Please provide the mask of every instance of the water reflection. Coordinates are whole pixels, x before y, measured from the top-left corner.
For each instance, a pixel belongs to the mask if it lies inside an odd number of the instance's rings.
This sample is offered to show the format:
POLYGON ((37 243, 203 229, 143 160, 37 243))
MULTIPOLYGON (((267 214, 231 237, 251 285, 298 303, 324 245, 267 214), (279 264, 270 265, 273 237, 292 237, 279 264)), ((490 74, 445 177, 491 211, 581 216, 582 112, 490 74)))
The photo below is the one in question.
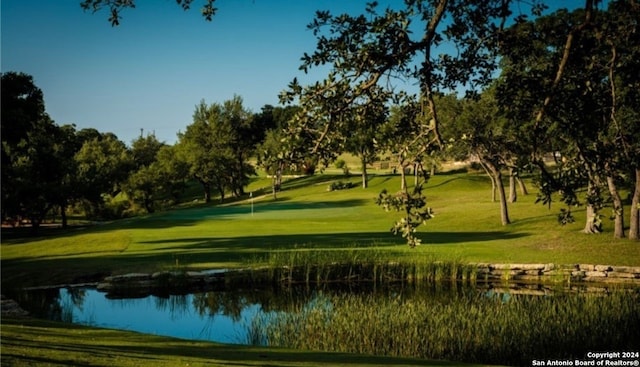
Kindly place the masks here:
MULTIPOLYGON (((90 288, 47 289, 27 291, 13 296, 32 316, 58 321, 101 327, 111 328, 190 339, 240 344, 262 344, 259 336, 251 335, 251 324, 256 320, 265 320, 277 313, 286 312, 297 312, 305 308, 316 307, 314 297, 320 292, 342 294, 360 294, 381 293, 390 294, 394 297, 408 297, 416 293, 416 289, 412 287, 373 288, 366 285, 362 286, 345 285, 326 290, 312 289, 305 287, 258 289, 237 289, 233 291, 215 291, 177 295, 153 295, 135 298, 110 298, 109 295, 90 288)), ((430 293, 442 293, 441 285, 428 291, 430 293)), ((447 295, 453 290, 447 287, 447 295)))
MULTIPOLYGON (((363 319, 366 313, 372 314, 370 324, 381 318, 389 317, 388 322, 400 319, 398 310, 416 309, 415 317, 409 314, 407 320, 417 320, 423 324, 414 326, 419 329, 439 316, 447 326, 460 323, 462 313, 469 314, 469 324, 486 318, 487 327, 501 329, 495 321, 498 316, 522 320, 539 317, 540 303, 522 300, 532 298, 563 298, 570 293, 580 293, 586 289, 556 290, 545 286, 509 287, 495 287, 488 285, 477 287, 462 286, 456 283, 433 283, 435 284, 386 286, 366 285, 344 285, 336 287, 316 289, 305 287, 255 289, 251 288, 177 295, 154 295, 136 298, 112 298, 107 294, 86 288, 43 290, 24 292, 16 297, 19 303, 34 316, 60 321, 190 339, 227 343, 260 345, 275 344, 264 331, 279 323, 280 327, 287 328, 287 315, 297 315, 293 327, 298 327, 303 321, 326 334, 320 327, 341 314, 363 319), (504 305, 516 303, 509 313, 504 313, 505 308, 493 306, 492 300, 504 305), (309 324, 309 320, 319 320, 320 326, 309 324), (384 307, 388 307, 388 316, 383 315, 384 307), (495 315, 487 318, 487 314, 495 315)), ((579 302, 569 306, 584 313, 585 308, 579 302)), ((627 320, 628 324, 638 325, 638 318, 627 320)), ((358 321, 345 318, 344 325, 358 321)), ((638 297, 637 291, 629 291, 631 297, 638 297)), ((585 324, 588 328, 597 327, 592 324, 585 324)), ((554 312, 556 306, 552 304, 550 309, 554 312)), ((514 321, 504 321, 510 326, 514 321)), ((599 294, 607 294, 602 289, 599 294)), ((632 339, 639 336, 632 334, 632 339)), ((530 325, 541 325, 537 322, 530 325)))

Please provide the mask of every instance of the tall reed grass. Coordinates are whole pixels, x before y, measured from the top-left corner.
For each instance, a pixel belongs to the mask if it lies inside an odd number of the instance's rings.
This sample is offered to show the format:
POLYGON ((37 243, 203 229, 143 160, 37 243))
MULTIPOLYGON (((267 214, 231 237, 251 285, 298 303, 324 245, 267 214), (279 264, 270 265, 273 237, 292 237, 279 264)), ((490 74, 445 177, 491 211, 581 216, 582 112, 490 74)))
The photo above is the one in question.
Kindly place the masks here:
POLYGON ((431 281, 459 281, 475 283, 477 276, 477 268, 460 260, 437 261, 430 257, 408 257, 400 253, 395 255, 386 250, 353 247, 344 249, 319 249, 315 248, 273 251, 261 258, 255 258, 249 261, 248 267, 256 269, 269 269, 268 276, 275 282, 283 284, 312 284, 338 282, 368 282, 381 283, 431 281), (394 261, 389 261, 390 258, 399 259, 394 261))
POLYGON ((565 294, 550 296, 531 296, 513 295, 509 297, 460 290, 451 295, 438 297, 428 291, 421 297, 404 298, 394 292, 384 296, 348 294, 319 294, 309 303, 295 312, 273 313, 253 321, 251 326, 253 338, 269 345, 299 349, 438 359, 466 362, 508 365, 531 365, 533 359, 582 359, 588 351, 607 350, 612 351, 635 350, 640 343, 640 297, 638 292, 616 292, 606 295, 582 294, 565 294))

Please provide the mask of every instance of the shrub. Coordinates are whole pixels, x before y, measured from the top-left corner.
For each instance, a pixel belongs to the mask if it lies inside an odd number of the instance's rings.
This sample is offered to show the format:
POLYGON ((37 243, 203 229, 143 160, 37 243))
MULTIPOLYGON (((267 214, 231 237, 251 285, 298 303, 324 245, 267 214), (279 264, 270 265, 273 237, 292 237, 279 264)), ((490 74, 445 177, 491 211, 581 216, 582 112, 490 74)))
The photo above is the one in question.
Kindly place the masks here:
POLYGON ((356 186, 355 184, 351 182, 346 182, 338 181, 330 184, 328 188, 328 191, 334 191, 339 190, 348 189, 352 188, 356 186))

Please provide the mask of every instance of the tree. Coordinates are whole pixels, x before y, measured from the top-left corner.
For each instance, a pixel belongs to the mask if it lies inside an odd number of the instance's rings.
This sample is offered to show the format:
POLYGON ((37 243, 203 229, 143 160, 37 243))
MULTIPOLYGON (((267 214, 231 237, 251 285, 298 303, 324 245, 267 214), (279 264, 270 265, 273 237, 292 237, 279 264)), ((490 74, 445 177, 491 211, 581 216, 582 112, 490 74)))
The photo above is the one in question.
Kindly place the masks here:
POLYGON ((2 132, 2 218, 17 223, 23 218, 28 218, 35 232, 47 214, 55 205, 61 205, 63 209, 63 225, 66 225, 64 210, 70 189, 69 180, 73 166, 69 161, 73 153, 72 146, 67 145, 73 138, 73 129, 69 127, 59 128, 46 113, 42 91, 34 84, 32 76, 22 73, 9 72, 2 75, 2 132))
MULTIPOLYGON (((634 131, 633 124, 620 123, 618 112, 625 109, 630 101, 618 98, 619 93, 638 82, 637 73, 627 73, 627 66, 635 67, 632 60, 637 54, 637 34, 627 29, 637 29, 638 8, 625 1, 611 3, 608 12, 596 12, 592 1, 585 1, 585 8, 570 12, 562 10, 532 22, 522 22, 514 26, 504 43, 503 85, 511 85, 502 89, 503 101, 509 101, 513 113, 521 117, 521 121, 527 121, 527 115, 535 117, 528 124, 532 149, 532 161, 540 168, 542 202, 550 203, 553 192, 561 192, 563 201, 571 206, 579 203, 577 190, 584 185, 588 186, 585 200, 587 213, 584 231, 589 234, 602 231, 600 211, 604 204, 603 192, 608 189, 614 210, 614 237, 622 237, 624 233, 623 207, 616 185, 628 174, 623 173, 632 161, 627 152, 633 151, 634 131), (555 171, 544 163, 542 157, 545 152, 558 152, 563 157, 556 165, 555 171), (626 9, 620 13, 611 12, 617 5, 626 9), (630 75, 624 82, 619 76, 630 75), (527 45, 518 44, 526 39, 527 45), (544 98, 533 96, 542 94, 544 98)), ((559 217, 563 223, 571 219, 570 210, 564 210, 559 217)), ((629 106, 637 106, 637 97, 629 106)))
POLYGON ((125 144, 112 133, 106 133, 85 142, 75 156, 78 171, 77 176, 80 194, 87 204, 87 216, 92 217, 101 217, 105 215, 105 197, 113 197, 122 191, 125 182, 133 166, 133 160, 125 144))
POLYGON ((404 104, 392 106, 390 110, 390 117, 380 129, 380 133, 378 137, 380 146, 380 150, 390 152, 397 165, 395 169, 401 173, 401 184, 400 191, 407 192, 406 173, 410 166, 422 161, 429 148, 421 138, 421 120, 420 116, 421 110, 418 102, 408 97, 404 104))
POLYGON ((421 244, 421 240, 415 235, 418 227, 433 217, 433 210, 427 206, 426 198, 422 193, 422 184, 427 180, 427 174, 421 163, 430 146, 425 144, 420 138, 421 130, 419 126, 424 119, 420 117, 421 110, 417 101, 408 98, 403 105, 392 106, 390 118, 381 129, 380 140, 382 144, 381 148, 391 152, 398 164, 397 166, 401 173, 401 190, 394 194, 389 194, 385 188, 374 201, 386 211, 393 210, 404 213, 403 217, 394 223, 391 230, 394 234, 401 234, 406 240, 408 245, 412 248, 421 244), (411 165, 415 165, 415 175, 421 179, 415 182, 413 190, 409 191, 406 179, 406 168, 411 165))
POLYGON ((231 134, 227 136, 227 142, 233 151, 234 159, 232 163, 233 166, 230 172, 230 188, 236 197, 244 196, 244 188, 249 182, 249 176, 256 174, 254 167, 248 163, 249 157, 254 153, 255 145, 264 138, 264 131, 261 126, 254 123, 253 115, 243 107, 242 97, 235 96, 231 99, 224 102, 221 111, 221 123, 230 125, 231 130, 231 134))
POLYGON ((264 141, 258 145, 256 149, 258 165, 262 167, 268 175, 270 175, 272 179, 272 194, 275 201, 277 198, 277 193, 280 189, 282 182, 282 178, 283 172, 288 163, 287 161, 286 152, 282 145, 283 135, 281 130, 273 129, 267 131, 264 141))
POLYGON ((157 173, 159 177, 157 182, 158 190, 163 196, 168 198, 169 203, 177 203, 185 189, 190 176, 188 163, 181 157, 179 145, 163 145, 157 153, 155 162, 151 166, 152 171, 157 173))
POLYGON ((66 210, 74 201, 80 197, 79 186, 77 175, 77 165, 75 159, 75 155, 83 145, 80 142, 74 125, 63 125, 57 129, 54 136, 55 146, 55 160, 57 164, 57 171, 60 176, 60 181, 53 195, 55 204, 59 207, 61 217, 62 227, 66 228, 68 224, 66 210))
POLYGON ((195 178, 203 186, 205 202, 210 202, 211 196, 211 188, 216 187, 223 202, 225 197, 225 192, 228 188, 237 196, 242 195, 250 175, 255 173, 254 168, 246 161, 254 148, 255 140, 252 136, 251 116, 242 106, 242 99, 236 96, 231 100, 226 101, 222 104, 215 104, 207 105, 203 100, 197 105, 193 117, 194 121, 183 134, 179 134, 179 151, 183 161, 187 162, 191 176, 195 178))
POLYGON ((456 137, 451 143, 457 145, 457 149, 466 149, 468 155, 476 157, 492 181, 493 197, 497 191, 500 204, 501 222, 503 226, 511 223, 508 213, 507 197, 505 191, 502 173, 512 159, 511 140, 508 126, 510 125, 507 119, 499 113, 499 109, 494 97, 493 89, 491 88, 483 92, 478 99, 468 98, 461 101, 461 110, 454 123, 449 128, 449 133, 456 137))
POLYGON ((261 142, 257 144, 256 149, 257 163, 264 169, 266 173, 272 177, 272 192, 274 199, 277 199, 277 192, 280 191, 282 183, 282 177, 285 171, 293 166, 295 161, 287 154, 295 149, 285 146, 286 140, 284 137, 284 127, 287 126, 289 120, 300 110, 296 106, 279 107, 275 107, 267 105, 262 109, 261 113, 254 116, 255 123, 263 129, 266 129, 265 135, 261 142))
POLYGON ((349 119, 352 120, 349 124, 351 131, 345 132, 345 150, 355 155, 360 159, 361 165, 362 188, 368 188, 368 182, 367 165, 371 163, 376 159, 379 149, 378 150, 377 136, 379 139, 379 129, 385 122, 389 114, 388 107, 381 101, 376 101, 369 98, 364 98, 362 102, 352 107, 349 119))
POLYGON ((31 76, 23 73, 10 72, 1 74, 1 98, 2 112, 1 116, 2 160, 2 219, 20 216, 20 200, 15 194, 19 172, 16 166, 26 147, 29 133, 35 131, 39 124, 46 121, 46 117, 42 91, 35 85, 31 76))
POLYGON ((132 142, 131 153, 134 168, 129 176, 125 185, 125 190, 130 200, 140 204, 150 213, 155 212, 154 202, 160 197, 162 185, 161 182, 163 178, 160 170, 156 163, 158 153, 165 144, 157 140, 154 134, 150 134, 145 137, 141 136, 132 142))
POLYGON ((606 110, 609 114, 607 136, 617 161, 606 167, 617 171, 617 177, 610 174, 607 178, 608 185, 611 195, 614 199, 614 211, 616 222, 614 236, 623 237, 623 215, 622 204, 619 199, 615 185, 616 181, 622 181, 625 176, 633 193, 630 209, 629 239, 640 240, 640 123, 640 80, 637 71, 640 66, 640 31, 639 27, 640 7, 637 3, 626 1, 615 1, 610 3, 602 24, 599 28, 600 33, 598 39, 607 52, 602 54, 606 61, 599 64, 604 66, 607 78, 603 79, 607 87, 609 105, 606 110))
POLYGON ((225 137, 231 135, 231 127, 219 125, 220 105, 207 106, 203 99, 197 106, 193 116, 193 123, 187 127, 186 131, 179 135, 179 152, 181 159, 188 164, 190 175, 202 185, 204 192, 204 199, 207 204, 211 201, 211 190, 214 185, 218 188, 222 202, 228 183, 228 170, 229 164, 233 159, 233 152, 225 141, 225 137))
MULTIPOLYGON (((348 131, 349 120, 342 115, 365 96, 376 96, 371 100, 388 105, 399 101, 399 81, 414 80, 419 87, 420 124, 415 137, 427 151, 443 145, 439 130, 439 117, 434 96, 440 90, 454 90, 459 86, 472 89, 489 83, 497 66, 496 48, 501 38, 507 18, 511 18, 510 1, 471 1, 437 0, 430 1, 406 0, 403 8, 379 11, 376 2, 368 4, 364 14, 355 16, 345 14, 334 16, 328 11, 317 11, 315 20, 308 26, 318 38, 315 52, 303 56, 301 69, 306 70, 317 65, 328 65, 332 68, 325 80, 306 87, 300 86, 295 79, 281 96, 283 103, 297 101, 303 110, 298 117, 296 126, 290 129, 291 136, 304 132, 312 134, 315 143, 310 149, 310 153, 330 157, 331 146, 341 141, 341 132, 348 131), (437 49, 446 42, 453 46, 453 50, 437 49)), ((541 5, 536 2, 533 7, 538 13, 541 5)))

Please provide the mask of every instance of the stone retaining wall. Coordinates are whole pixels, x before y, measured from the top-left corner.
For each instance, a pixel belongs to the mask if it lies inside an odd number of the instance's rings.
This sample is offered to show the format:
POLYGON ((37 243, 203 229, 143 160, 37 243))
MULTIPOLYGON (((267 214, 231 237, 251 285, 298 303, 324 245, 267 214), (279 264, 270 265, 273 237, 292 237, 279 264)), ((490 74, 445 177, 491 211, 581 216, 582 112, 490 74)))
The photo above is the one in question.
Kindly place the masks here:
POLYGON ((478 267, 478 280, 496 281, 501 280, 551 282, 565 281, 578 282, 623 283, 631 283, 640 284, 640 267, 585 264, 559 265, 550 264, 476 264, 478 267))
MULTIPOLYGON (((635 285, 640 285, 640 267, 584 264, 561 265, 551 264, 483 264, 472 264, 478 267, 476 282, 496 283, 505 282, 521 282, 537 284, 562 283, 583 283, 587 284, 598 283, 619 283, 635 285)), ((164 289, 168 289, 188 291, 207 290, 221 290, 238 285, 259 282, 270 282, 268 269, 250 270, 229 270, 219 269, 210 271, 159 272, 151 274, 143 273, 134 273, 107 277, 96 286, 98 290, 114 294, 145 294, 164 289)))

